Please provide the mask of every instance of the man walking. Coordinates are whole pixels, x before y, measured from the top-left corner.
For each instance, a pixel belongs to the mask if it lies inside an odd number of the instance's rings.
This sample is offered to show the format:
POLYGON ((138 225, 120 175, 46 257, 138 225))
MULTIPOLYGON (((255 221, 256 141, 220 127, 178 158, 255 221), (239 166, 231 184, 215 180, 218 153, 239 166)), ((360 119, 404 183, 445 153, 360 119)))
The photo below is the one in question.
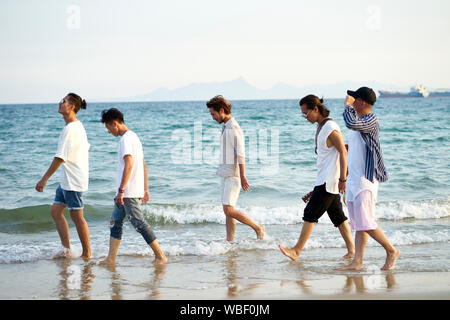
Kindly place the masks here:
POLYGON ((154 264, 165 264, 167 260, 157 241, 155 236, 149 225, 145 220, 140 207, 140 201, 145 204, 149 201, 150 197, 148 189, 148 181, 147 168, 144 159, 142 145, 136 133, 128 129, 124 122, 123 115, 118 109, 113 108, 101 111, 102 121, 109 133, 116 137, 120 136, 118 155, 118 168, 116 182, 117 193, 114 200, 115 204, 111 219, 110 240, 110 244, 108 256, 102 263, 105 264, 114 264, 122 236, 123 220, 128 215, 131 223, 134 227, 143 237, 154 253, 155 257, 154 264))
POLYGON ((356 253, 352 262, 339 270, 361 270, 363 266, 363 259, 364 251, 369 235, 386 249, 386 260, 381 269, 387 270, 393 267, 400 253, 390 242, 375 220, 375 205, 377 197, 379 182, 387 181, 388 177, 383 160, 379 138, 379 124, 377 116, 371 110, 376 100, 376 96, 373 90, 367 87, 362 87, 355 91, 348 90, 345 102, 346 107, 343 115, 346 126, 350 129, 348 137, 348 171, 346 199, 352 229, 356 230, 355 241, 356 253))
POLYGON ((231 115, 231 103, 222 96, 218 95, 209 100, 206 104, 213 119, 223 125, 220 140, 220 156, 219 167, 216 173, 221 178, 221 199, 224 213, 226 216, 226 225, 227 241, 233 241, 236 227, 236 220, 249 226, 254 230, 258 239, 263 239, 265 234, 265 227, 257 224, 249 217, 245 214, 235 209, 241 186, 246 192, 251 188, 245 175, 245 139, 242 131, 238 123, 231 115))
POLYGON ((91 255, 88 226, 83 216, 83 210, 84 206, 82 197, 83 193, 88 190, 89 168, 89 150, 90 146, 83 124, 76 117, 77 112, 81 109, 86 109, 86 102, 79 96, 73 93, 68 93, 60 102, 58 111, 64 118, 66 125, 62 131, 59 138, 57 151, 49 168, 42 178, 36 185, 35 189, 39 192, 43 192, 45 186, 49 179, 61 165, 60 184, 56 190, 56 194, 54 200, 50 213, 55 223, 64 250, 54 257, 71 257, 68 223, 63 214, 65 207, 69 209, 71 218, 75 225, 82 245, 83 251, 81 257, 85 259, 90 259, 91 255))
POLYGON ((279 246, 282 253, 294 261, 298 259, 303 249, 313 230, 314 226, 326 211, 334 226, 338 228, 347 248, 347 252, 343 258, 353 258, 355 249, 352 239, 351 231, 345 215, 343 211, 339 193, 344 193, 346 186, 347 162, 347 154, 339 126, 333 119, 329 117, 330 112, 327 107, 323 104, 323 100, 314 95, 307 95, 301 99, 299 103, 302 114, 309 122, 313 124, 317 123, 316 134, 316 140, 317 166, 318 170, 317 177, 314 189, 311 193, 304 197, 304 202, 309 201, 304 209, 303 226, 299 238, 295 246, 291 248, 286 248, 280 245, 279 246))

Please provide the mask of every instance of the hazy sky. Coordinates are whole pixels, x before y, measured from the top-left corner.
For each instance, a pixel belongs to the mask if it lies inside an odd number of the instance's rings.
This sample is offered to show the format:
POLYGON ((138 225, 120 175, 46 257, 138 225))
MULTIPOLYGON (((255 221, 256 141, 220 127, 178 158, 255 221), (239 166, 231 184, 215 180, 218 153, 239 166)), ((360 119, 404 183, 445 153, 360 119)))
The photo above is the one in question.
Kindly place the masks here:
POLYGON ((267 89, 279 81, 299 86, 332 83, 348 80, 357 81, 372 81, 405 86, 421 83, 431 88, 450 87, 450 1, 376 0, 370 1, 270 0, 203 0, 152 0, 148 1, 78 0, 0 0, 0 103, 57 101, 70 90, 87 99, 131 96, 149 92, 160 87, 174 88, 194 82, 227 81, 241 76, 258 88, 267 89))

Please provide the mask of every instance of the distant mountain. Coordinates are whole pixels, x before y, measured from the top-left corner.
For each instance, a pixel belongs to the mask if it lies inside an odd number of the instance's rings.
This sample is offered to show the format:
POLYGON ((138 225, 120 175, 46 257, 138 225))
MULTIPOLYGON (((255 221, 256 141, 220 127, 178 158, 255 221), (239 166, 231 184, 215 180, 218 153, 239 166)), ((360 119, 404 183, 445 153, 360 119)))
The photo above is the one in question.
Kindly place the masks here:
POLYGON ((241 77, 231 81, 200 83, 194 83, 181 87, 172 90, 167 88, 159 88, 149 93, 124 98, 108 99, 114 101, 186 101, 207 100, 216 95, 220 94, 231 100, 270 99, 298 99, 308 94, 314 94, 320 97, 331 98, 342 98, 346 95, 346 90, 351 89, 355 90, 361 86, 367 86, 372 87, 378 94, 378 90, 388 90, 409 91, 408 87, 381 84, 377 82, 358 82, 348 81, 331 84, 322 84, 299 87, 279 82, 267 90, 258 89, 247 82, 244 78, 241 77))

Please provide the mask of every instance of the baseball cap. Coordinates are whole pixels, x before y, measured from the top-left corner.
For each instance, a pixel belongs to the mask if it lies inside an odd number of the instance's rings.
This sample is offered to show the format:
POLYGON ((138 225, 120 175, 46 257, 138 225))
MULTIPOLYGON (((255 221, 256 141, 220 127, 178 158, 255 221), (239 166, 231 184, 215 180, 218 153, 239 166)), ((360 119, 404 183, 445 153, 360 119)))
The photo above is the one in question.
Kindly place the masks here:
POLYGON ((374 91, 370 88, 366 87, 361 87, 355 91, 347 90, 347 94, 351 96, 356 99, 357 98, 359 98, 371 105, 373 105, 376 101, 376 95, 374 91))

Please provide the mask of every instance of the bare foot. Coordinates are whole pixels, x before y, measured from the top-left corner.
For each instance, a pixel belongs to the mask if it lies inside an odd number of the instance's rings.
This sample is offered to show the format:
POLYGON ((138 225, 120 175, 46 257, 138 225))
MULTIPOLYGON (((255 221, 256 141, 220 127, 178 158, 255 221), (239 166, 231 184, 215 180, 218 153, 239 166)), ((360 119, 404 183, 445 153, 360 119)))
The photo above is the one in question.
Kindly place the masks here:
POLYGON ((70 249, 66 248, 63 248, 63 249, 54 255, 53 254, 52 259, 65 258, 72 258, 72 254, 70 249))
POLYGON ((92 255, 90 254, 85 254, 81 255, 81 258, 85 261, 89 261, 92 257, 92 255))
POLYGON ((115 264, 115 260, 113 260, 106 258, 108 259, 103 260, 98 263, 100 265, 113 265, 115 264))
POLYGON ((380 269, 383 270, 388 270, 393 267, 395 266, 396 261, 400 254, 400 251, 396 249, 396 251, 392 253, 388 253, 386 258, 385 265, 380 269))
POLYGON ((363 267, 362 263, 353 262, 348 265, 343 267, 337 268, 335 270, 343 271, 348 270, 355 270, 359 271, 363 269, 363 267))
POLYGON ((160 257, 155 257, 155 260, 152 262, 156 265, 162 265, 166 264, 168 260, 166 260, 168 259, 164 256, 160 257))
POLYGON ((291 260, 296 261, 300 255, 293 249, 286 248, 280 245, 279 244, 279 248, 283 254, 291 259, 291 260))
POLYGON ((265 234, 265 226, 260 226, 259 230, 255 232, 257 233, 257 239, 261 239, 260 240, 264 238, 265 234))
POLYGON ((353 252, 348 252, 347 254, 342 257, 345 259, 355 258, 354 257, 355 253, 353 252))

